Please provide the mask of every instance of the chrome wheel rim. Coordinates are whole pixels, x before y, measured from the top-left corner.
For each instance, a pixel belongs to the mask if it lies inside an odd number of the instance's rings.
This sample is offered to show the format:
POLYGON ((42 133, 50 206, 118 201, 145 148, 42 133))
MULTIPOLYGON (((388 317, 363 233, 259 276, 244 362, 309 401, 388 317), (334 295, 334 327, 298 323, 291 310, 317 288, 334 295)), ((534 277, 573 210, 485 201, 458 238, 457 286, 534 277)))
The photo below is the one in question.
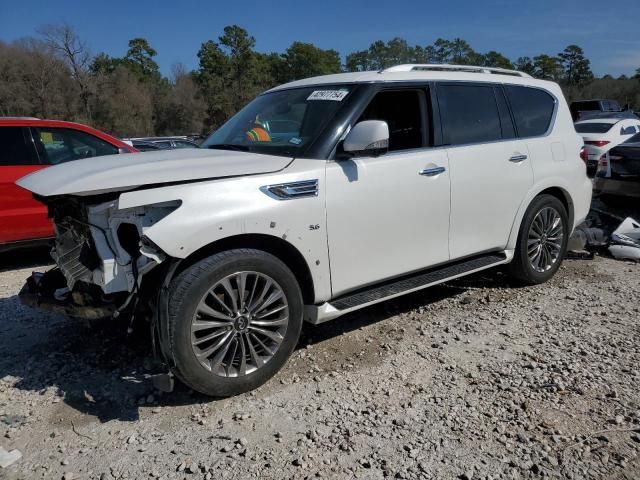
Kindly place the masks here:
POLYGON ((562 248, 564 233, 564 228, 561 216, 557 210, 552 207, 545 207, 537 213, 529 229, 527 245, 527 252, 531 267, 537 272, 542 273, 547 271, 553 267, 559 259, 562 248))
POLYGON ((224 377, 237 377, 247 375, 262 367, 275 355, 284 339, 289 319, 289 307, 283 289, 274 279, 262 273, 251 271, 242 271, 230 275, 220 280, 211 287, 199 302, 191 323, 191 343, 194 354, 203 367, 216 375, 224 377))

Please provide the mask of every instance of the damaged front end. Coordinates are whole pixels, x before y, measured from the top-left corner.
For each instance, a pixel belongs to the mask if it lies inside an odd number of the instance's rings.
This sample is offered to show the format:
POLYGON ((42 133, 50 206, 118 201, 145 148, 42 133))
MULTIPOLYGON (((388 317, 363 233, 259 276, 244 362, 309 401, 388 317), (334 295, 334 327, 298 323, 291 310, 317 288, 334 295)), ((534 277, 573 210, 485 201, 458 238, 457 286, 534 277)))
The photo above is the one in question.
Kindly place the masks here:
POLYGON ((132 318, 141 307, 145 308, 154 302, 158 279, 147 281, 158 266, 166 262, 167 256, 145 236, 145 232, 180 206, 180 201, 176 201, 119 210, 117 196, 98 196, 91 197, 60 196, 55 198, 47 197, 38 199, 47 204, 55 227, 55 245, 51 253, 57 267, 43 273, 35 273, 28 279, 19 296, 22 303, 43 309, 89 320, 116 317, 126 313, 132 318))

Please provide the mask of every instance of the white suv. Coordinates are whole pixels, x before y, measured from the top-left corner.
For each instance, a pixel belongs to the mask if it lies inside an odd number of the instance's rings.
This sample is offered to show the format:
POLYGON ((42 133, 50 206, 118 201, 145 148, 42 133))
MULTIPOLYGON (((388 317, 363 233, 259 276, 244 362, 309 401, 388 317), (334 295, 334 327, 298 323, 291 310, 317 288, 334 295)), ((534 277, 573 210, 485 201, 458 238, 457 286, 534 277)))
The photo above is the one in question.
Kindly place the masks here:
POLYGON ((583 143, 573 126, 570 112, 558 85, 517 72, 479 67, 436 65, 401 65, 381 71, 331 75, 288 83, 258 96, 205 141, 202 149, 154 152, 106 157, 109 161, 78 160, 27 176, 17 182, 48 205, 57 233, 52 255, 58 267, 30 278, 21 293, 22 302, 84 318, 124 316, 150 319, 157 352, 171 373, 196 390, 214 396, 229 396, 258 387, 281 368, 297 344, 303 320, 317 324, 375 303, 504 263, 516 280, 533 285, 551 279, 561 264, 570 232, 587 216, 592 191, 580 153, 583 143))

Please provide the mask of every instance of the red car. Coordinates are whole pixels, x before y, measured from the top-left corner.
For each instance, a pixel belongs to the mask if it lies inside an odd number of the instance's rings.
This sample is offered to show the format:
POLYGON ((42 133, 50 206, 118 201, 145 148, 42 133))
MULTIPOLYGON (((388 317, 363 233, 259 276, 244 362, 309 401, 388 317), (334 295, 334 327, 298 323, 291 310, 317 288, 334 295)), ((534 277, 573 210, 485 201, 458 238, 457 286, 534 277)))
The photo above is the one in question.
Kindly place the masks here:
POLYGON ((28 174, 48 166, 84 158, 121 153, 134 153, 136 149, 109 135, 84 125, 69 122, 37 119, 0 117, 0 252, 8 249, 36 244, 53 236, 53 228, 45 206, 34 199, 31 193, 15 185, 15 181, 28 174))

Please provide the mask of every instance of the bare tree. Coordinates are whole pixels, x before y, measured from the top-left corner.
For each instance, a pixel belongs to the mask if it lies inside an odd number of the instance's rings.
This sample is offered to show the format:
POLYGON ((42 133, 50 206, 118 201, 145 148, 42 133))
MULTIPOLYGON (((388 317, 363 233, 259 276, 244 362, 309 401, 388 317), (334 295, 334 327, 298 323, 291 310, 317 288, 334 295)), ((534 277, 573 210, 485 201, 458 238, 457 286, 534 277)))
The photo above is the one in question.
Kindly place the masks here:
POLYGON ((87 121, 91 121, 92 116, 90 103, 91 89, 91 79, 89 73, 89 68, 91 60, 91 55, 86 43, 81 39, 70 25, 66 24, 59 25, 47 25, 39 29, 38 32, 44 39, 46 43, 58 57, 64 61, 70 69, 72 78, 78 86, 87 121))

